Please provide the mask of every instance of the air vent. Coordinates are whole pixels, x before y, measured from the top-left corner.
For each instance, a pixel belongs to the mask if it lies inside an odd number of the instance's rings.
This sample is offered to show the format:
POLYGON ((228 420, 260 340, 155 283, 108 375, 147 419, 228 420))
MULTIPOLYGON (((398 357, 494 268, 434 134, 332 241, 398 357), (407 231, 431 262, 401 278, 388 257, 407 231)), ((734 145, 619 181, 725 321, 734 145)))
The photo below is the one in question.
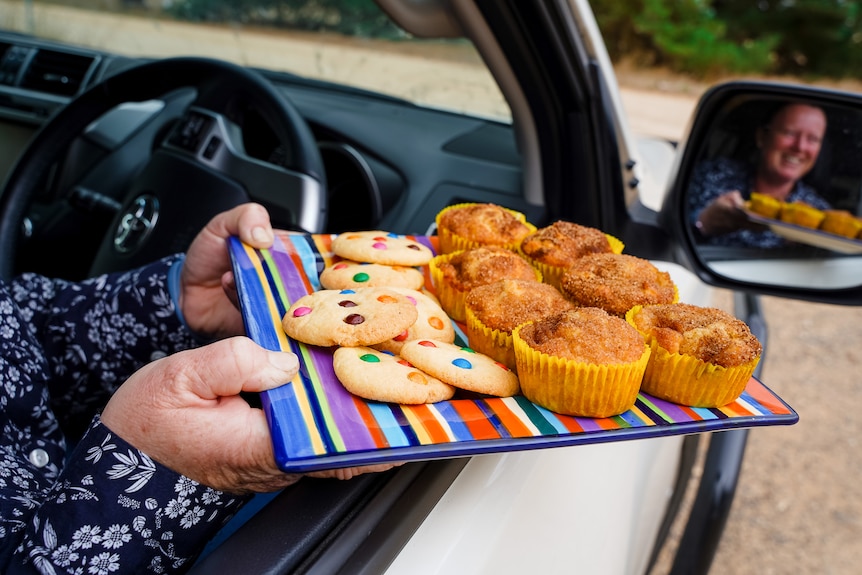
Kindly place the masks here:
POLYGON ((40 49, 33 58, 28 67, 21 82, 21 87, 33 90, 67 96, 75 95, 80 89, 90 67, 94 61, 93 57, 51 50, 40 49))
POLYGON ((0 42, 0 84, 12 85, 15 81, 17 71, 20 66, 20 61, 15 57, 13 45, 4 42, 0 42))

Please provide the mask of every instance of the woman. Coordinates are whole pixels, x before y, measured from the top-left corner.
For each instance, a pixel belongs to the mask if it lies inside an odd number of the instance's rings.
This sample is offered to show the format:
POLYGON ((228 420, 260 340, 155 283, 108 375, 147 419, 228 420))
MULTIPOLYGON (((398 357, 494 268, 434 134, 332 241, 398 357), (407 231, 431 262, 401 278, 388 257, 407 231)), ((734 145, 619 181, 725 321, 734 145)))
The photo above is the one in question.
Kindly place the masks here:
MULTIPOLYGON (((264 412, 250 407, 240 396, 240 392, 259 392, 290 381, 299 368, 294 354, 264 350, 245 336, 236 298, 226 240, 232 234, 258 249, 272 246, 274 235, 264 207, 250 203, 216 216, 196 238, 186 254, 169 257, 134 271, 73 283, 26 274, 0 287, 0 572, 9 575, 16 573, 170 573, 188 568, 210 538, 254 492, 273 491, 296 482, 301 476, 280 472, 275 462, 264 412)), ((390 465, 317 474, 345 479, 361 471, 382 470, 390 465)))
POLYGON ((826 115, 821 108, 809 104, 791 103, 780 108, 765 125, 758 128, 755 135, 758 154, 756 166, 724 158, 703 162, 695 171, 689 191, 689 207, 696 233, 705 241, 719 245, 770 248, 784 245, 785 240, 768 230, 749 221, 742 209, 753 191, 770 196, 782 202, 803 202, 819 209, 830 209, 829 205, 811 186, 800 180, 812 170, 820 153, 827 126, 826 115))

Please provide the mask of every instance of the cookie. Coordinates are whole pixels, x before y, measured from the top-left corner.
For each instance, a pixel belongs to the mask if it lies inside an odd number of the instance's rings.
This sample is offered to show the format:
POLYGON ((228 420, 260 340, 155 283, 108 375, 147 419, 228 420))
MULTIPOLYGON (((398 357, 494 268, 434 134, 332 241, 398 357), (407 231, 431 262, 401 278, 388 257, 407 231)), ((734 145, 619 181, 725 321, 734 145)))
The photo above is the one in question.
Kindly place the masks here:
POLYGON ((386 288, 369 287, 355 290, 320 290, 304 296, 291 305, 282 319, 282 326, 289 337, 307 344, 321 346, 365 346, 380 343, 400 334, 416 321, 418 314, 416 307, 406 296, 386 288))
POLYGON ((419 269, 412 267, 359 262, 348 260, 342 260, 324 269, 320 274, 319 279, 322 287, 326 289, 353 289, 363 287, 397 287, 413 289, 420 289, 425 283, 424 275, 419 269))
POLYGON ((430 248, 406 236, 382 231, 361 231, 359 232, 346 232, 338 235, 332 240, 331 249, 334 254, 344 259, 361 262, 406 266, 419 266, 426 265, 434 255, 430 248))
POLYGON ((430 340, 414 340, 404 344, 401 350, 401 357, 425 372, 455 387, 482 394, 504 397, 515 395, 519 392, 519 381, 517 375, 504 365, 483 354, 478 353, 470 349, 453 344, 430 340))
POLYGON ((402 358, 392 354, 365 347, 340 347, 333 353, 333 367, 336 375, 347 390, 356 395, 369 400, 405 404, 433 403, 449 399, 454 395, 454 388, 418 369, 402 358))
POLYGON ((376 349, 399 354, 404 342, 420 339, 428 339, 450 343, 454 342, 455 334, 452 322, 440 305, 439 301, 428 292, 423 292, 403 288, 389 287, 393 290, 404 295, 416 305, 418 316, 416 321, 402 333, 391 339, 372 346, 376 349))

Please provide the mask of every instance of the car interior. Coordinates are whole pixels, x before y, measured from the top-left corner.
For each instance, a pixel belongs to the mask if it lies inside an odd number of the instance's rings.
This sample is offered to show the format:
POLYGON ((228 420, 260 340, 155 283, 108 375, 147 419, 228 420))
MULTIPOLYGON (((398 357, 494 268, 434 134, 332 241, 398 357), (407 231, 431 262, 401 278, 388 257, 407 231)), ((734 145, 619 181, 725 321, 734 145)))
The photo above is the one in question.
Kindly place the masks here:
MULTIPOLYGON (((419 107, 370 93, 345 92, 289 76, 268 74, 268 80, 291 101, 301 119, 285 126, 284 131, 309 126, 304 142, 289 142, 287 136, 279 139, 259 108, 230 117, 231 130, 217 135, 249 157, 249 161, 221 160, 223 169, 234 170, 239 178, 273 179, 272 186, 248 185, 246 190, 225 190, 227 204, 241 200, 259 201, 269 209, 277 227, 318 233, 383 227, 401 233, 425 234, 437 211, 449 204, 470 200, 502 203, 537 215, 520 194, 520 162, 512 126, 419 107), (308 215, 298 213, 299 206, 281 205, 260 190, 285 189, 296 183, 289 172, 305 171, 328 183, 326 196, 312 201, 303 196, 308 215), (319 158, 319 169, 300 166, 310 158, 319 158), (299 154, 302 145, 316 147, 311 153, 299 154), (419 140, 413 134, 417 131, 425 135, 419 140), (480 188, 470 182, 482 181, 480 188)), ((34 196, 28 217, 32 229, 23 247, 17 271, 30 270, 75 280, 91 272, 82 262, 94 260, 130 185, 143 191, 177 186, 185 203, 211 207, 195 221, 183 222, 186 233, 175 234, 159 253, 147 253, 144 258, 170 253, 190 239, 189 234, 225 204, 216 200, 217 179, 187 180, 205 170, 190 170, 197 160, 206 166, 209 140, 180 142, 179 134, 201 119, 183 108, 189 104, 189 92, 183 85, 154 88, 143 103, 125 104, 122 86, 112 85, 113 92, 105 102, 83 104, 96 110, 64 110, 64 118, 74 117, 74 126, 51 121, 41 134, 54 147, 62 137, 71 150, 59 166, 47 173, 38 168, 19 177, 34 196), (186 162, 171 168, 171 181, 146 181, 145 162, 168 158, 158 148, 184 148, 186 162), (96 116, 121 103, 108 117, 89 125, 96 116), (149 102, 171 91, 164 103, 149 102), (202 194, 199 202, 192 198, 195 189, 202 194)), ((141 81, 128 59, 93 53, 90 57, 71 55, 82 62, 82 81, 104 82, 116 74, 128 86, 138 86, 141 81)), ((52 100, 55 94, 27 91, 26 98, 13 92, 1 114, 13 106, 14 123, 7 129, 25 140, 36 131, 20 125, 24 108, 33 110, 28 120, 35 124, 48 103, 34 101, 41 97, 52 100)), ((30 41, 6 41, 5 61, 30 41)), ((189 67, 177 72, 176 84, 187 82, 189 67)), ((39 58, 28 60, 27 66, 41 66, 39 58)), ((25 68, 15 73, 26 78, 29 73, 25 68)), ((63 58, 66 54, 54 51, 53 58, 63 58)), ((156 70, 163 82, 168 75, 156 70)), ((28 169, 22 161, 18 170, 28 169)), ((122 266, 135 263, 124 259, 122 266)))

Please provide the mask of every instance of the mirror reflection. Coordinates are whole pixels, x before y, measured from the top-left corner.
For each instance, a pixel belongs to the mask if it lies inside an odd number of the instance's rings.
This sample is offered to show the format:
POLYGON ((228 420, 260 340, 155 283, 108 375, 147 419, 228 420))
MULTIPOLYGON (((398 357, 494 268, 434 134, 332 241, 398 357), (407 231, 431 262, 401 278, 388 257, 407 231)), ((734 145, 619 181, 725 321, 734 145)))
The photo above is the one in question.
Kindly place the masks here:
POLYGON ((763 284, 821 288, 853 287, 862 283, 862 125, 862 113, 856 108, 812 101, 746 97, 736 99, 723 110, 702 145, 687 187, 686 206, 690 228, 701 258, 715 271, 729 278, 763 284))

